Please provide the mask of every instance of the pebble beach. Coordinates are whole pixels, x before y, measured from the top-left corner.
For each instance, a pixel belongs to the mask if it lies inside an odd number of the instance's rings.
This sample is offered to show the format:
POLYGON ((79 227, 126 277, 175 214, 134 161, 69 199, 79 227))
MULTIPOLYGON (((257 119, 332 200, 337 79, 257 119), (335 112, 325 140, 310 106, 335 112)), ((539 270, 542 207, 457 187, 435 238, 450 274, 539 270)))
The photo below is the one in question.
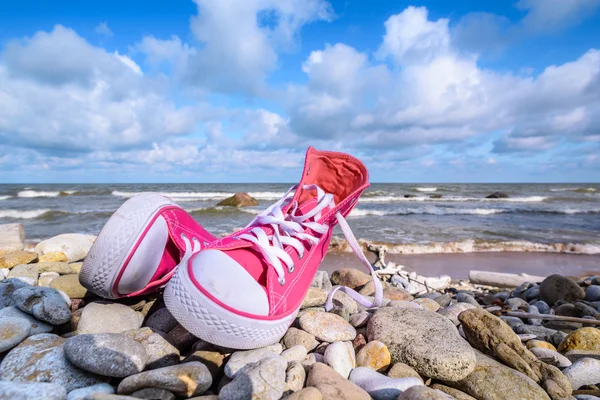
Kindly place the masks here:
MULTIPOLYGON (((401 265, 379 258, 378 273, 384 285, 384 304, 378 309, 366 309, 341 291, 336 293, 332 312, 325 312, 324 303, 333 285, 350 286, 366 296, 375 294, 370 275, 352 267, 317 272, 297 317, 280 342, 263 348, 241 351, 215 346, 188 333, 165 308, 160 291, 151 295, 113 301, 103 300, 86 291, 79 283, 78 272, 95 236, 79 234, 59 235, 26 247, 22 225, 0 225, 0 330, 0 399, 9 399, 306 399, 460 399, 515 399, 600 399, 600 276, 571 277, 557 274, 546 276, 470 272, 470 279, 453 279, 446 275, 428 277, 404 270, 401 265)), ((378 247, 369 249, 375 254, 383 255, 378 247)))

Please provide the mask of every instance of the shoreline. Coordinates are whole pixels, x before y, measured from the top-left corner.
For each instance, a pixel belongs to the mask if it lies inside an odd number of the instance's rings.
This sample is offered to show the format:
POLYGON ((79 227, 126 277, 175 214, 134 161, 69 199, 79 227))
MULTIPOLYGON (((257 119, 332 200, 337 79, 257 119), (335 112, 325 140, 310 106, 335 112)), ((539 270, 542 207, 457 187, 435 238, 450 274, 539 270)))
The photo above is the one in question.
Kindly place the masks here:
MULTIPOLYGON (((546 276, 557 274, 568 276, 585 276, 600 275, 600 255, 596 254, 592 255, 532 252, 475 252, 469 253, 413 254, 386 254, 386 261, 403 265, 406 272, 416 271, 419 275, 430 276, 450 275, 453 279, 467 279, 470 270, 481 270, 485 271, 546 276)), ((329 250, 319 269, 331 274, 335 269, 346 268, 365 269, 353 253, 334 251, 329 250)), ((366 253, 368 260, 373 263, 375 257, 372 253, 366 253)))

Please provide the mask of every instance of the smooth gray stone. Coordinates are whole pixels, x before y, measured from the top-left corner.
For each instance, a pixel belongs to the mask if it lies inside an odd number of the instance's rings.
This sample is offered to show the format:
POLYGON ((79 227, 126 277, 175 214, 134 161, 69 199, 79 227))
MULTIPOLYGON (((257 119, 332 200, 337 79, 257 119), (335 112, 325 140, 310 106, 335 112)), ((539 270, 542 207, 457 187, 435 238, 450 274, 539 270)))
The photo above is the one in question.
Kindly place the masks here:
MULTIPOLYGON (((538 326, 542 325, 542 319, 534 318, 528 318, 528 321, 530 325, 538 326)), ((541 314, 536 306, 530 304, 528 312, 534 314, 541 314)))
POLYGON ((42 399, 47 400, 65 400, 67 392, 65 388, 58 384, 37 382, 33 383, 9 382, 0 381, 0 399, 29 400, 38 400, 42 399))
POLYGON ((587 286, 585 300, 588 301, 592 302, 596 301, 600 301, 600 285, 596 284, 593 285, 588 287, 587 286))
POLYGON ((225 375, 231 378, 247 364, 256 362, 273 355, 280 355, 283 349, 280 343, 276 343, 276 344, 256 349, 244 351, 237 351, 232 354, 224 368, 225 375))
POLYGON ((256 399, 273 400, 277 400, 281 398, 283 393, 286 389, 286 375, 287 361, 280 356, 274 355, 270 355, 269 357, 261 359, 260 361, 248 364, 238 371, 231 382, 223 387, 219 393, 219 400, 256 399))
POLYGON ((15 303, 16 307, 23 311, 32 315, 36 318, 54 325, 60 325, 68 322, 71 318, 71 313, 70 309, 62 295, 55 289, 47 287, 35 287, 29 286, 18 289, 14 292, 12 297, 15 303))
POLYGON ((532 305, 536 306, 540 312, 540 313, 545 314, 550 314, 551 310, 550 306, 545 302, 541 300, 535 301, 532 305))
POLYGON ((48 333, 53 330, 53 326, 38 320, 31 315, 20 310, 14 306, 11 306, 0 309, 0 319, 4 317, 21 318, 26 320, 30 322, 31 328, 29 334, 31 336, 42 333, 48 333))
POLYGON ((583 358, 576 361, 569 367, 564 370, 563 373, 570 381, 574 390, 576 390, 583 386, 596 384, 600 383, 600 361, 592 358, 583 358))
POLYGON ((519 308, 528 309, 529 305, 526 301, 520 298, 510 298, 505 301, 505 305, 509 306, 513 312, 519 310, 519 308))
POLYGON ((422 386, 423 382, 418 378, 413 377, 399 378, 391 378, 377 372, 367 367, 358 367, 353 369, 350 375, 349 380, 364 390, 376 400, 396 400, 403 391, 414 386, 422 386))
POLYGON ((539 298, 539 286, 536 285, 526 290, 523 294, 525 298, 529 301, 539 298))
POLYGON ((66 400, 83 400, 89 395, 96 393, 112 394, 115 393, 114 387, 107 383, 100 383, 94 385, 74 390, 68 393, 66 400))
POLYGON ((19 344, 29 336, 31 328, 31 323, 25 319, 8 317, 0 318, 0 353, 8 351, 19 344))
POLYGON ((468 303, 478 307, 480 306, 479 304, 472 295, 465 293, 458 293, 456 296, 456 300, 460 303, 468 303))

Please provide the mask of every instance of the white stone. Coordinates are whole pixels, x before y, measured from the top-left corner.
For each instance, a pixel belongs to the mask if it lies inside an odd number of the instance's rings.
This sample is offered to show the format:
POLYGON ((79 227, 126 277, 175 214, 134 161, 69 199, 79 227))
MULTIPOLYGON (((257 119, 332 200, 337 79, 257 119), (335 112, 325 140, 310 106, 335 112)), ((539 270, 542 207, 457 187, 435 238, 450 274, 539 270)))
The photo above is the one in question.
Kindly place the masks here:
POLYGON ((585 385, 594 385, 600 383, 600 361, 592 358, 583 358, 576 361, 569 367, 562 372, 570 381, 574 391, 585 385))
POLYGON ((420 379, 412 377, 400 378, 391 378, 377 372, 367 367, 358 367, 353 370, 349 378, 352 382, 367 392, 376 400, 395 400, 402 392, 411 387, 423 385, 423 383, 420 379))
POLYGON ((53 252, 60 252, 64 253, 69 263, 76 262, 84 259, 89 251, 96 237, 94 235, 76 234, 62 234, 43 241, 37 244, 34 250, 40 255, 53 252))
POLYGON ((296 345, 282 352, 281 356, 289 362, 300 362, 304 361, 307 355, 307 349, 302 345, 296 345))
POLYGON ((327 347, 324 354, 324 362, 337 372, 344 378, 347 379, 352 369, 355 368, 356 362, 356 357, 352 342, 334 342, 327 347))
POLYGON ((245 351, 238 351, 233 353, 230 357, 224 369, 225 375, 230 378, 233 378, 235 374, 247 364, 257 362, 274 354, 277 355, 281 354, 282 350, 282 345, 279 343, 261 348, 245 351))

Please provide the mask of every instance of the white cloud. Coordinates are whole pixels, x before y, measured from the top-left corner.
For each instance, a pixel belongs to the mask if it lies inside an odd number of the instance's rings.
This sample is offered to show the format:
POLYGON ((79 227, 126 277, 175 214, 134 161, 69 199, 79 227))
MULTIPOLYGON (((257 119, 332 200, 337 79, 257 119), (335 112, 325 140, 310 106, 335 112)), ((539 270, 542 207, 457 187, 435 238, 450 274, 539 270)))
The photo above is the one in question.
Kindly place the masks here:
POLYGON ((94 32, 102 36, 109 37, 115 36, 114 35, 114 34, 110 28, 108 26, 107 22, 105 21, 96 26, 94 29, 94 32))
POLYGON ((516 4, 517 8, 528 11, 527 15, 523 18, 522 23, 526 29, 535 32, 545 32, 559 30, 581 21, 591 15, 600 5, 600 0, 571 0, 567 1, 561 0, 519 0, 516 4))

